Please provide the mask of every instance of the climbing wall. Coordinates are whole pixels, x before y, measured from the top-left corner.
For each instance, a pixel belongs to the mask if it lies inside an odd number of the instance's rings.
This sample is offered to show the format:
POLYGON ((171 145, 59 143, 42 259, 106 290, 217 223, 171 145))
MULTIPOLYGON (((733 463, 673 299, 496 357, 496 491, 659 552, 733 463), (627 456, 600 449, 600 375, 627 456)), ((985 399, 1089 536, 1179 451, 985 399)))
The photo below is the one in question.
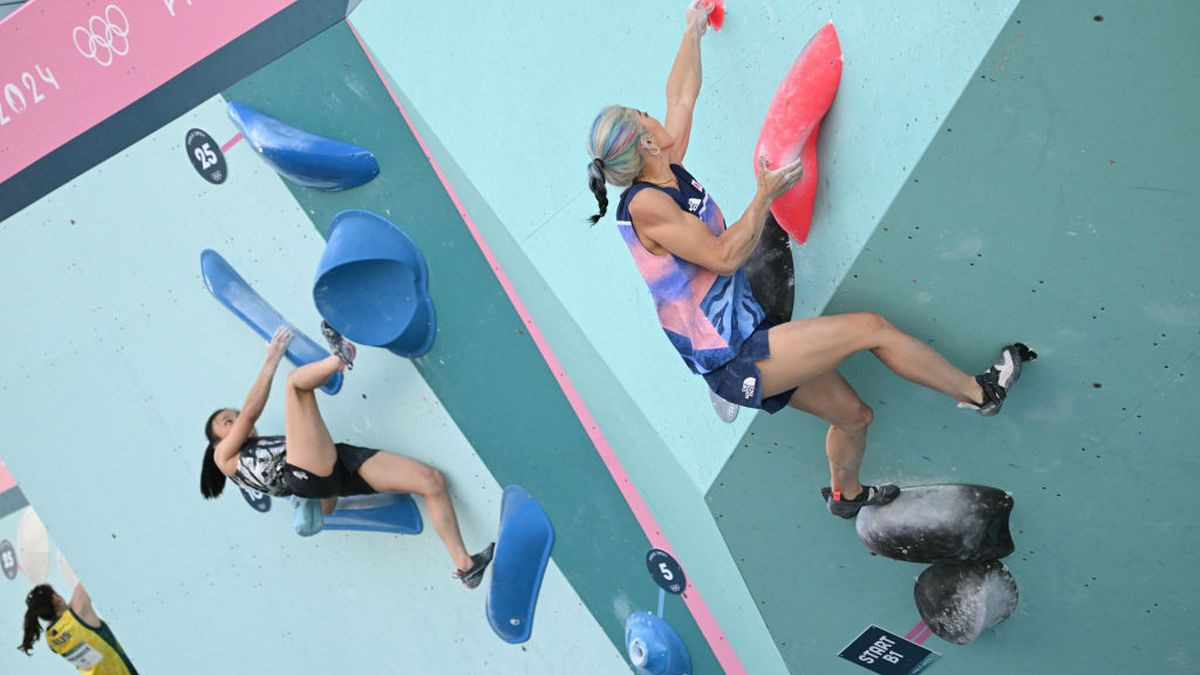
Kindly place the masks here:
MULTIPOLYGON (((835 294, 827 312, 878 310, 973 373, 986 368, 1000 344, 1024 339, 1041 355, 1028 367, 999 417, 984 419, 954 409, 950 400, 896 378, 869 355, 854 358, 841 370, 875 412, 863 480, 906 485, 949 482, 983 483, 1012 492, 1014 553, 1005 560, 1021 592, 1015 616, 968 647, 931 638, 924 645, 945 654, 928 672, 1008 673, 1023 668, 1068 673, 1105 672, 1191 673, 1198 657, 1186 628, 1200 601, 1200 586, 1189 579, 1198 561, 1196 525, 1186 514, 1199 502, 1179 481, 1198 469, 1194 451, 1200 278, 1192 259, 1200 246, 1189 156, 1200 146, 1193 122, 1200 108, 1195 81, 1200 55, 1184 36, 1200 25, 1200 12, 1181 2, 1149 11, 1114 3, 1021 3, 835 294)), ((861 672, 835 655, 871 622, 904 636, 918 621, 912 583, 927 566, 871 557, 856 539, 853 526, 824 514, 818 491, 828 480, 821 423, 796 414, 758 418, 708 494, 709 503, 788 665, 811 672, 861 672), (794 583, 780 584, 778 558, 790 561, 794 583)))
MULTIPOLYGON (((521 647, 503 643, 484 618, 486 586, 471 592, 449 577, 453 568, 431 526, 419 537, 327 531, 306 540, 294 534, 287 500, 275 500, 271 512, 257 513, 232 487, 215 503, 203 500, 198 489, 204 420, 216 407, 240 405, 264 358, 263 342, 209 295, 200 277, 199 256, 204 247, 217 249, 286 317, 313 336, 320 320, 312 304, 311 281, 324 241, 284 183, 243 143, 228 148, 229 177, 220 185, 209 184, 194 170, 183 144, 190 128, 206 129, 223 145, 237 134, 217 96, 0 224, 0 247, 6 252, 0 284, 22 291, 3 300, 3 337, 21 357, 4 366, 0 400, 11 423, 4 459, 138 667, 145 672, 201 673, 219 669, 272 671, 340 668, 349 658, 366 673, 390 671, 400 650, 433 671, 470 672, 492 668, 543 673, 568 657, 593 672, 623 672, 621 655, 553 560, 544 577, 532 639, 521 647), (179 656, 180 640, 196 645, 239 645, 234 652, 211 660, 179 656), (392 648, 349 653, 339 648, 373 636, 377 626, 392 648), (164 626, 173 626, 180 639, 164 639, 164 626)), ((381 350, 365 349, 338 396, 321 398, 322 412, 340 439, 410 455, 439 467, 447 476, 468 546, 475 551, 496 537, 503 486, 413 365, 381 350)), ((0 671, 61 673, 64 665, 41 645, 31 658, 11 649, 0 650, 0 671)), ((282 372, 258 430, 281 430, 282 372)), ((28 581, 2 578, 10 617, 18 617, 28 581)), ((653 586, 642 572, 646 601, 653 602, 653 586)))
MULTIPOLYGON (((877 413, 865 478, 906 484, 976 481, 1012 492, 1015 553, 1006 559, 1022 594, 1015 616, 968 647, 952 646, 919 630, 911 585, 924 566, 868 556, 849 524, 826 515, 817 493, 827 480, 822 423, 791 413, 719 421, 701 382, 688 373, 659 333, 648 296, 608 218, 592 229, 582 222, 596 207, 584 181, 583 135, 597 109, 615 101, 661 113, 663 84, 682 29, 681 6, 644 2, 607 13, 586 5, 363 2, 346 25, 342 0, 295 0, 278 13, 0 187, 0 283, 15 291, 0 301, 0 335, 13 357, 0 370, 0 405, 9 420, 3 456, 137 664, 147 672, 212 672, 214 665, 179 653, 161 629, 181 621, 194 644, 238 644, 220 668, 270 671, 345 668, 339 645, 361 644, 362 626, 384 626, 389 650, 354 650, 354 663, 368 673, 408 666, 434 671, 627 672, 623 626, 630 613, 658 609, 645 558, 651 545, 672 549, 690 585, 662 606, 699 672, 859 672, 836 654, 872 623, 944 653, 930 672, 1007 672, 1034 664, 1065 672, 1192 672, 1196 657, 1182 631, 1197 602, 1195 528, 1182 514, 1194 501, 1173 477, 1188 474, 1197 333, 1194 198, 1188 161, 1197 147, 1196 51, 1179 37, 1200 29, 1198 11, 1181 1, 1151 12, 1109 3, 943 3, 916 11, 910 3, 732 3, 723 31, 704 38, 705 82, 687 162, 734 219, 753 193, 751 149, 774 88, 810 35, 832 18, 846 54, 841 89, 821 132, 821 179, 811 239, 796 251, 796 316, 866 309, 882 312, 969 370, 986 367, 999 344, 1021 338, 1040 352, 1000 417, 982 421, 892 376, 868 356, 850 360, 843 371, 877 413), (437 538, 327 532, 305 540, 293 534, 284 502, 256 514, 235 491, 209 504, 197 492, 203 420, 217 406, 238 405, 262 361, 262 342, 207 294, 198 272, 199 251, 214 247, 295 325, 315 334, 311 282, 330 219, 343 208, 370 208, 406 229, 428 257, 440 331, 431 353, 411 362, 367 348, 340 394, 320 400, 336 436, 430 461, 447 473, 470 549, 495 538, 503 486, 522 483, 544 504, 558 536, 538 606, 533 639, 519 647, 502 643, 484 621, 484 595, 455 585, 437 538), (351 192, 319 194, 280 180, 237 135, 224 110, 229 99, 247 103, 304 129, 371 147, 380 159, 380 178, 351 192), (184 144, 191 129, 202 129, 223 149, 229 177, 217 186, 196 175, 184 144)), ((0 671, 61 672, 57 658, 2 650, 0 671)), ((281 427, 277 390, 259 429, 281 427)), ((28 580, 0 580, 17 607, 28 580)))
MULTIPOLYGON (((430 293, 438 310, 438 336, 431 351, 412 363, 499 482, 520 484, 533 492, 551 516, 579 526, 557 528, 554 557, 614 645, 624 648, 624 619, 632 610, 652 608, 657 590, 648 577, 643 559, 655 541, 622 493, 620 472, 610 473, 586 405, 571 400, 571 390, 548 363, 554 349, 537 344, 532 334, 540 327, 532 316, 522 316, 515 307, 523 295, 499 281, 505 264, 485 258, 491 251, 490 237, 474 237, 471 211, 456 204, 460 190, 471 191, 471 182, 440 177, 423 152, 424 135, 388 74, 377 72, 369 54, 348 26, 337 26, 225 92, 228 98, 246 103, 320 133, 333 134, 376 150, 382 173, 374 182, 353 191, 325 193, 290 186, 299 206, 310 216, 314 231, 324 231, 335 213, 347 208, 367 208, 393 220, 411 234, 430 262, 430 293)), ((700 667, 717 668, 704 637, 685 604, 672 599, 669 609, 700 667)))

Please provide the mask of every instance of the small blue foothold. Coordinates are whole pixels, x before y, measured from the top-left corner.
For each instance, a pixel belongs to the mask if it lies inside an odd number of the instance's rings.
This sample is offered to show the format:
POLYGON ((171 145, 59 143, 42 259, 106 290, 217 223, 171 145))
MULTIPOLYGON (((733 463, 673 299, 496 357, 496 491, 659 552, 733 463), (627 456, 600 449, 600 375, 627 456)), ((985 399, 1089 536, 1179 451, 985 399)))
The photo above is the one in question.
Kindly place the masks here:
POLYGON ((642 611, 631 614, 626 620, 625 631, 627 654, 636 672, 640 675, 686 675, 691 673, 691 665, 690 656, 680 636, 665 620, 651 613, 642 611))
POLYGON ((375 494, 339 497, 333 514, 324 515, 321 508, 321 500, 293 497, 293 527, 300 536, 311 536, 323 530, 366 531, 414 535, 423 532, 423 521, 414 500, 407 494, 383 493, 375 494))

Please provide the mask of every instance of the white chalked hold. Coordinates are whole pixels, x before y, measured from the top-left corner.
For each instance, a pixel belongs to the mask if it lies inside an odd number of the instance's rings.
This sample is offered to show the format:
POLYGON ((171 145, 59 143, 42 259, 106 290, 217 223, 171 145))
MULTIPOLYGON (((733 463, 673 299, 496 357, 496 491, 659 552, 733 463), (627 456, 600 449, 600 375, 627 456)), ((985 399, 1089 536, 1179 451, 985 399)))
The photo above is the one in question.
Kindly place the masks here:
POLYGON ((996 625, 1008 618, 1017 606, 1019 593, 1015 580, 1003 563, 996 561, 952 565, 933 565, 919 576, 913 592, 919 613, 932 632, 948 642, 961 645, 973 642, 983 631, 996 625))
POLYGON ((900 496, 887 505, 864 507, 857 516, 856 531, 863 544, 876 554, 904 561, 937 564, 996 560, 1012 553, 1014 549, 1008 522, 1013 503, 1012 496, 1000 489, 981 485, 944 484, 901 488, 900 496))

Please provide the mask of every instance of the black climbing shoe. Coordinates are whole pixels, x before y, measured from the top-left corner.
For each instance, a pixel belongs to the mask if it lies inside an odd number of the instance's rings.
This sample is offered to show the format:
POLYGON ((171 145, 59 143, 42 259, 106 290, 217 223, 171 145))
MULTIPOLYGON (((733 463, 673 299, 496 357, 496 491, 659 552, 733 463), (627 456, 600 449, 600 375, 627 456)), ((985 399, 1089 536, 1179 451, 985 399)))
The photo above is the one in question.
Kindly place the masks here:
POLYGON ((1015 343, 1003 348, 995 364, 986 372, 975 377, 983 392, 984 398, 981 404, 963 401, 958 404, 959 408, 972 410, 983 416, 994 416, 1000 411, 1009 389, 1019 379, 1023 362, 1031 361, 1037 358, 1037 354, 1021 343, 1015 343))
POLYGON ((329 345, 332 352, 335 355, 341 360, 345 369, 352 369, 354 360, 356 355, 356 350, 355 346, 343 337, 337 330, 333 328, 326 322, 322 320, 321 327, 321 331, 323 336, 329 345))
POLYGON ((457 576, 468 589, 474 589, 479 586, 483 578, 484 572, 492 560, 495 546, 492 542, 487 548, 480 552, 471 556, 472 566, 467 570, 459 572, 457 576))
POLYGON ((828 509, 831 514, 847 519, 854 518, 864 506, 878 506, 887 504, 894 500, 900 493, 900 488, 892 483, 878 486, 863 485, 861 494, 855 500, 848 500, 842 499, 840 493, 834 493, 830 487, 822 487, 821 493, 827 504, 828 509))

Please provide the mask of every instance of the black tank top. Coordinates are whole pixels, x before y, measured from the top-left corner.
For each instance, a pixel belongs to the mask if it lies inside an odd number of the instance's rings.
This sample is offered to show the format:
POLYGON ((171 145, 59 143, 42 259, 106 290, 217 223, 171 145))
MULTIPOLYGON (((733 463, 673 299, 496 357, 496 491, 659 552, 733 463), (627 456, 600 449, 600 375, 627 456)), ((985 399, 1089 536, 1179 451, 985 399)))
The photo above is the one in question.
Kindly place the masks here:
POLYGON ((278 497, 290 496, 291 492, 284 486, 283 475, 285 460, 285 436, 260 436, 247 439, 240 449, 236 471, 230 478, 233 482, 243 488, 278 497))

